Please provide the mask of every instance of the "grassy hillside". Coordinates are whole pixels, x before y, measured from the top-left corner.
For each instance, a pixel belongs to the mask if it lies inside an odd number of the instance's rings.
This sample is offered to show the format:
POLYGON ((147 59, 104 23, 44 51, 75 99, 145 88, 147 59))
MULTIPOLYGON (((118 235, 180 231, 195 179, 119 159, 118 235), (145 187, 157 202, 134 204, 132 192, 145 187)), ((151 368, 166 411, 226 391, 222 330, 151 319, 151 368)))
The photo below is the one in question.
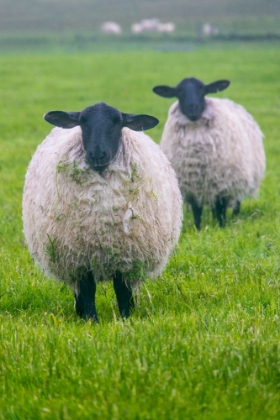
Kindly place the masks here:
POLYGON ((130 34, 130 28, 131 24, 145 18, 157 18, 164 22, 171 21, 176 24, 176 33, 181 36, 194 35, 199 24, 209 21, 218 25, 221 34, 238 33, 279 33, 280 6, 278 0, 220 0, 142 0, 95 0, 80 0, 79 2, 71 0, 0 0, 0 35, 23 36, 34 34, 63 34, 82 33, 99 34, 102 22, 112 20, 122 25, 125 35, 130 34))
POLYGON ((0 420, 52 420, 133 419, 278 420, 280 416, 280 330, 279 326, 280 298, 279 278, 280 152, 279 49, 273 46, 217 50, 202 49, 188 53, 136 52, 59 55, 18 55, 2 56, 0 62, 0 93, 2 104, 0 118, 0 415, 0 420), (186 213, 180 242, 162 277, 153 282, 147 279, 140 293, 139 305, 128 322, 122 322, 119 317, 111 284, 98 285, 97 304, 101 324, 85 323, 75 316, 71 291, 67 287, 43 276, 30 257, 24 243, 21 216, 21 200, 25 172, 34 150, 51 129, 41 116, 51 109, 78 110, 102 100, 126 112, 149 113, 158 117, 161 123, 148 133, 159 143, 168 108, 172 101, 155 96, 150 89, 157 84, 174 84, 190 74, 209 82, 221 78, 229 78, 233 84, 219 97, 228 97, 244 105, 258 121, 265 135, 267 170, 258 201, 245 200, 240 217, 232 219, 230 215, 226 228, 220 230, 206 210, 203 216, 203 228, 199 233, 194 229, 191 214, 186 213))
POLYGON ((207 0, 114 0, 94 0, 82 0, 78 2, 71 0, 0 0, 0 52, 46 51, 59 52, 115 50, 137 50, 149 47, 151 49, 185 50, 191 48, 187 43, 196 41, 201 42, 208 38, 202 32, 203 23, 210 22, 218 27, 219 33, 213 38, 220 41, 231 40, 243 40, 248 41, 264 39, 280 39, 280 9, 279 0, 207 0), (131 24, 147 18, 157 18, 162 22, 172 21, 176 26, 174 33, 169 34, 148 33, 137 35, 131 33, 131 24), (121 25, 123 31, 120 36, 102 35, 101 26, 104 21, 115 21, 121 25))
POLYGON ((127 27, 134 22, 146 18, 157 17, 163 21, 170 20, 182 27, 192 20, 231 19, 243 17, 254 17, 275 16, 280 14, 280 8, 278 0, 230 0, 198 0, 194 1, 188 0, 114 0, 97 0, 93 1, 87 0, 74 1, 64 0, 53 1, 49 0, 0 0, 1 12, 0 21, 1 31, 46 31, 91 30, 105 20, 114 20, 127 27))

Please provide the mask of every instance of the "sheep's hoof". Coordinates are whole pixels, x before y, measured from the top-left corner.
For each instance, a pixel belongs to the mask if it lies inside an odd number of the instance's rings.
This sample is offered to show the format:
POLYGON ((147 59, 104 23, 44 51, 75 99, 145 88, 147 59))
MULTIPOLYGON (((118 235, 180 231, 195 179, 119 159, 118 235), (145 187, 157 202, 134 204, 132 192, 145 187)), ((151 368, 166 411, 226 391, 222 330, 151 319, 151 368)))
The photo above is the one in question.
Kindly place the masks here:
POLYGON ((75 307, 77 315, 82 319, 86 321, 91 320, 95 322, 99 322, 97 314, 94 303, 92 302, 85 302, 81 300, 79 295, 78 298, 75 294, 75 307))
POLYGON ((90 319, 98 323, 98 318, 95 305, 95 301, 96 283, 95 284, 93 273, 90 271, 83 275, 83 278, 78 282, 74 291, 75 303, 75 307, 77 315, 86 321, 90 319))
POLYGON ((116 272, 113 278, 113 283, 116 296, 120 314, 123 319, 127 319, 128 318, 130 314, 130 310, 134 308, 135 305, 132 293, 132 289, 130 284, 124 281, 122 273, 118 272, 116 272))

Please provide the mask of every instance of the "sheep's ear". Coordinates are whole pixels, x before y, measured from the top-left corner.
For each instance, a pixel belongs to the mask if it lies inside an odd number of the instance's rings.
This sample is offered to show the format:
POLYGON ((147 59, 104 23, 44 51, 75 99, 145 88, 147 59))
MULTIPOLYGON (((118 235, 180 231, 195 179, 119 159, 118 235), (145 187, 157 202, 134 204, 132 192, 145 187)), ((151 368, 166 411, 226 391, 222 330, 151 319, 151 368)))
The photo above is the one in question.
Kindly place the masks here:
POLYGON ((159 122, 159 120, 153 116, 142 114, 137 115, 133 114, 126 114, 122 113, 123 121, 123 127, 127 127, 135 131, 141 131, 150 129, 156 126, 159 122))
POLYGON ((220 81, 216 81, 207 85, 205 85, 205 94, 211 93, 215 93, 219 91, 221 91, 225 89, 229 86, 230 82, 231 81, 225 80, 218 80, 220 81))
POLYGON ((168 86, 161 85, 159 86, 155 86, 152 91, 160 96, 167 98, 177 97, 177 88, 170 87, 168 86))
POLYGON ((72 128, 78 125, 80 125, 79 119, 80 115, 80 112, 74 112, 54 111, 50 111, 44 115, 44 119, 51 124, 52 124, 58 127, 65 128, 72 128))

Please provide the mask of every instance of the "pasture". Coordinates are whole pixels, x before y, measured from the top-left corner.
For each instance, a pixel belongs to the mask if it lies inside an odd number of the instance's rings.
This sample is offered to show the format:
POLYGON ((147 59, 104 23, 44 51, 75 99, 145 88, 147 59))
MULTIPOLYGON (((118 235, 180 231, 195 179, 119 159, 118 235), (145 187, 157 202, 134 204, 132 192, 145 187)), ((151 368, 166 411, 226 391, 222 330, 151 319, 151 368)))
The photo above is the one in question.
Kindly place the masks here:
POLYGON ((198 41, 207 43, 213 39, 204 35, 202 28, 205 23, 209 23, 218 27, 218 33, 214 36, 214 40, 224 41, 243 40, 280 40, 280 15, 279 0, 212 0, 152 0, 116 0, 112 8, 112 0, 82 0, 78 2, 71 0, 0 0, 0 52, 6 53, 28 51, 62 52, 103 51, 108 49, 108 44, 118 51, 126 49, 133 50, 141 48, 147 49, 152 44, 159 49, 172 49, 177 48, 184 50, 192 48, 189 44, 198 41), (176 30, 172 33, 162 33, 148 32, 136 34, 131 31, 131 25, 142 20, 156 18, 163 22, 173 22, 176 30), (116 37, 108 34, 101 34, 101 24, 106 21, 114 21, 121 25, 122 34, 116 37))
POLYGON ((280 418, 280 262, 279 258, 280 248, 280 96, 280 52, 278 44, 250 45, 212 48, 202 47, 190 52, 164 52, 143 50, 136 52, 101 52, 78 54, 13 54, 0 56, 0 91, 1 95, 0 134, 0 420, 35 420, 140 419, 275 420, 280 418), (55 109, 78 111, 101 100, 125 112, 150 114, 160 118, 160 125, 147 133, 159 143, 168 108, 173 101, 160 98, 152 93, 152 87, 158 84, 175 84, 186 76, 194 76, 208 82, 224 78, 231 80, 231 86, 217 96, 230 98, 244 105, 259 123, 265 135, 267 169, 258 200, 246 200, 238 217, 233 219, 229 213, 227 227, 219 229, 208 210, 204 211, 202 232, 195 231, 191 213, 185 212, 184 224, 179 244, 161 278, 144 283, 139 296, 139 304, 129 320, 124 322, 119 318, 112 283, 97 285, 97 306, 100 318, 100 324, 86 323, 77 318, 74 310, 72 293, 66 286, 44 277, 29 255, 24 242, 21 217, 21 199, 26 168, 35 149, 52 128, 41 118, 45 112, 55 109))

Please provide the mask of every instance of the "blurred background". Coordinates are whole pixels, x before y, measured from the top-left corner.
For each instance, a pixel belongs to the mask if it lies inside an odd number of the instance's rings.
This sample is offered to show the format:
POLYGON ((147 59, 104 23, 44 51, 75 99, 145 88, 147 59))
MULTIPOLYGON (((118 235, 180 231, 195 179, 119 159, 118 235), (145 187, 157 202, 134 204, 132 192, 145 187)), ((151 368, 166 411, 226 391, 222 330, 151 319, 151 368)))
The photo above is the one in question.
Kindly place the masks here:
POLYGON ((78 0, 0 0, 0 52, 38 50, 61 50, 65 51, 115 49, 131 49, 135 50, 149 47, 153 49, 182 50, 192 49, 196 43, 255 42, 280 40, 280 0, 78 0))

